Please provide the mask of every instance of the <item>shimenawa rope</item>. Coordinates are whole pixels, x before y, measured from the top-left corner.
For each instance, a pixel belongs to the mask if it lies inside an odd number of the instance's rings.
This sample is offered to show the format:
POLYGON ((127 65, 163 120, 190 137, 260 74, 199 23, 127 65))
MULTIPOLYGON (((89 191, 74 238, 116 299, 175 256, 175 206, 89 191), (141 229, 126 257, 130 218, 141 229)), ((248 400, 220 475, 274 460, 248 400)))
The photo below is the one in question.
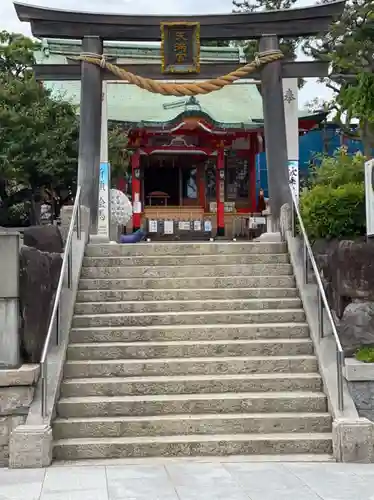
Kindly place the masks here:
POLYGON ((73 59, 86 62, 102 67, 100 68, 107 69, 117 77, 150 92, 171 96, 193 96, 201 94, 206 94, 217 91, 226 86, 230 85, 236 81, 249 75, 266 64, 282 59, 284 56, 280 50, 271 50, 258 53, 253 61, 224 76, 202 82, 180 83, 176 83, 164 82, 142 77, 125 70, 105 60, 105 57, 90 53, 83 53, 79 56, 73 59))

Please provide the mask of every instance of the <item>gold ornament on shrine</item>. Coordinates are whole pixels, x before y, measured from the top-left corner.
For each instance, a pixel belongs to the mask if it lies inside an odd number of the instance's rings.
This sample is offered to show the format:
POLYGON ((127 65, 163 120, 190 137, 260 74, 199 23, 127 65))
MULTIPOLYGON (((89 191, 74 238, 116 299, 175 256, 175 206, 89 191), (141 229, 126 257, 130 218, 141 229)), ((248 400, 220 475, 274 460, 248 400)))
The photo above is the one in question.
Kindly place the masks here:
POLYGON ((198 74, 200 71, 200 23, 196 22, 161 22, 161 44, 162 72, 165 74, 198 74))

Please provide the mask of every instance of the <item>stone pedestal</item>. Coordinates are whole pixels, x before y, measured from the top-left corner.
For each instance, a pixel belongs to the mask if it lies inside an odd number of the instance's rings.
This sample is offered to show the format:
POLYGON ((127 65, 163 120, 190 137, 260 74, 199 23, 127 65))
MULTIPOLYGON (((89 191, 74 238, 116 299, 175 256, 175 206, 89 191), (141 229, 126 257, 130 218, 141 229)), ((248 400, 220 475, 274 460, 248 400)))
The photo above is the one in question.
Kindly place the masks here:
POLYGON ((29 409, 34 397, 35 388, 39 375, 39 365, 33 365, 23 365, 18 369, 6 369, 0 370, 0 467, 4 466, 8 466, 10 436, 17 427, 24 424, 28 415, 29 409))
POLYGON ((20 245, 19 240, 19 233, 12 231, 0 232, 0 301, 0 368, 9 368, 19 366, 20 362, 19 335, 19 249, 20 245))
POLYGON ((333 423, 333 451, 334 457, 338 462, 361 463, 374 463, 374 424, 365 418, 360 418, 355 420, 345 419, 336 419, 333 423))
POLYGON ((52 430, 50 426, 41 424, 33 426, 27 425, 20 425, 12 432, 9 447, 9 468, 41 468, 49 466, 52 461, 52 430))

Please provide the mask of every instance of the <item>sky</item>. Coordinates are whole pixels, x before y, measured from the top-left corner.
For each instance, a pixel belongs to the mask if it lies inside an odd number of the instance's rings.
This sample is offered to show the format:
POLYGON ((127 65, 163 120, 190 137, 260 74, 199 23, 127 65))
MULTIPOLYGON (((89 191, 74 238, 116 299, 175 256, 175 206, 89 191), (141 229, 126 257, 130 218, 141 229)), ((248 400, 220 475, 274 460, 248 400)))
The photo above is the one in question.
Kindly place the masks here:
MULTIPOLYGON (((78 3, 77 0, 19 0, 24 3, 64 9, 77 10, 79 4, 79 11, 124 13, 171 14, 195 14, 218 13, 227 13, 232 11, 232 0, 120 0, 80 0, 78 3)), ((30 29, 28 23, 21 23, 17 17, 13 5, 13 0, 0 0, 0 30, 20 32, 26 35, 31 35, 30 29)), ((324 85, 317 83, 316 80, 308 79, 306 84, 299 94, 299 105, 303 106, 306 102, 311 101, 315 98, 328 99, 331 95, 324 85)), ((304 6, 313 4, 314 0, 299 0, 298 6, 304 6)))

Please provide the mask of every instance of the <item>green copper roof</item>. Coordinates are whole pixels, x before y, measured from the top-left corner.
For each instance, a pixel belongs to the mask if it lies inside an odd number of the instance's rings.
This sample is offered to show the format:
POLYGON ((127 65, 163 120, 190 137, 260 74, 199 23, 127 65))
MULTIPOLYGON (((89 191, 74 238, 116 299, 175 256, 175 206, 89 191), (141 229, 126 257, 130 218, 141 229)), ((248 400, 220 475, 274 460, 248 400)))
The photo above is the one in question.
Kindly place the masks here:
MULTIPOLYGON (((108 85, 108 118, 112 120, 135 123, 142 122, 167 122, 172 120, 182 112, 187 99, 150 93, 132 85, 113 83, 108 85)), ((208 115, 215 121, 227 127, 238 125, 239 127, 243 124, 250 125, 253 121, 262 120, 262 100, 255 85, 235 85, 224 88, 217 92, 197 97, 201 110, 208 115)), ((80 101, 80 82, 45 82, 46 87, 53 89, 55 96, 59 94, 64 98, 78 106, 80 101)))
MULTIPOLYGON (((108 119, 132 124, 155 125, 160 126, 174 121, 185 109, 187 98, 180 98, 150 93, 132 85, 113 82, 108 85, 108 119)), ((227 87, 207 95, 197 96, 198 104, 201 112, 209 116, 216 125, 223 128, 250 128, 263 121, 262 98, 255 84, 242 82, 227 87)), ((136 62, 153 62, 160 61, 160 43, 145 44, 122 42, 104 44, 104 53, 116 58, 116 63, 136 62)), ((56 40, 42 40, 42 50, 35 54, 38 64, 68 64, 66 56, 80 53, 82 44, 78 41, 56 40)), ((52 89, 55 96, 61 95, 65 99, 70 101, 79 108, 80 100, 80 82, 75 81, 44 82, 46 87, 52 89)), ((239 66, 242 56, 239 48, 215 47, 202 47, 202 61, 215 60, 237 61, 239 66)), ((307 116, 306 111, 300 112, 300 116, 307 116)))

